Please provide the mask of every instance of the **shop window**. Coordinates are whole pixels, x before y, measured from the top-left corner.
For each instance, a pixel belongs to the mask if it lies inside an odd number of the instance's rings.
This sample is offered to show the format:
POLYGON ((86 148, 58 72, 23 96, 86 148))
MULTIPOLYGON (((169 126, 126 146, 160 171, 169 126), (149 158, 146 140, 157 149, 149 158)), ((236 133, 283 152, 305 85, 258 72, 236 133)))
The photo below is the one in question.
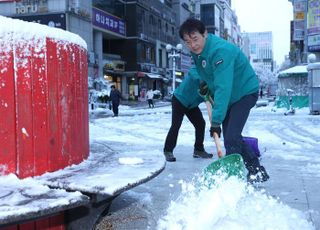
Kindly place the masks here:
POLYGON ((160 49, 159 48, 158 53, 159 67, 162 67, 162 57, 163 59, 162 54, 162 49, 160 49))
POLYGON ((152 48, 148 47, 146 49, 146 55, 147 59, 145 60, 150 61, 151 59, 151 49, 152 48))
POLYGON ((150 25, 154 25, 154 19, 153 15, 150 15, 149 18, 149 23, 150 25))
POLYGON ((150 52, 151 50, 150 55, 150 59, 151 63, 155 63, 155 49, 154 48, 150 48, 150 52))
POLYGON ((141 55, 142 61, 145 61, 147 57, 146 55, 147 55, 146 45, 144 43, 142 46, 142 51, 141 55))

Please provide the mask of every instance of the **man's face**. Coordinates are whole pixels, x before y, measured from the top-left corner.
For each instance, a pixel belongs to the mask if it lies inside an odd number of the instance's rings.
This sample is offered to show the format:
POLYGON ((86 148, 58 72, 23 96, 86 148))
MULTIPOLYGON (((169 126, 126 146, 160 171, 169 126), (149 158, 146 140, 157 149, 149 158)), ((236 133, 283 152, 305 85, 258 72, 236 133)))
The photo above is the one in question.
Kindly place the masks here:
POLYGON ((190 34, 185 34, 183 35, 183 39, 185 42, 185 43, 190 50, 192 52, 196 54, 200 54, 202 51, 204 47, 207 36, 207 32, 203 33, 205 34, 201 34, 198 32, 193 32, 190 34))

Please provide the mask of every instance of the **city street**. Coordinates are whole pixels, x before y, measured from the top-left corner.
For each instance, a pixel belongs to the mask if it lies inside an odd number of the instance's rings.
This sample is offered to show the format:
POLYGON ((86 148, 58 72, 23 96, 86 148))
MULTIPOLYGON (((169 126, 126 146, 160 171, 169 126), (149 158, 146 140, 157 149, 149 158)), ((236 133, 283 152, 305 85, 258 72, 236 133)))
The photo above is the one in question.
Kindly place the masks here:
MULTIPOLYGON (((108 214, 97 225, 95 229, 244 229, 320 229, 320 199, 318 195, 318 191, 320 184, 320 160, 318 156, 320 144, 320 136, 319 132, 320 116, 309 115, 309 108, 299 109, 294 116, 283 116, 285 110, 281 109, 276 110, 271 105, 253 109, 243 135, 257 137, 259 141, 259 147, 262 154, 261 162, 266 168, 272 178, 264 184, 247 187, 245 183, 235 180, 230 180, 222 182, 221 186, 205 193, 198 191, 195 185, 199 178, 199 174, 212 160, 196 159, 192 157, 194 134, 194 130, 190 122, 185 118, 179 134, 178 144, 174 153, 178 161, 173 163, 168 162, 164 171, 158 176, 150 181, 121 194, 113 202, 108 214)), ((102 141, 116 151, 121 152, 147 151, 151 153, 162 151, 164 140, 171 122, 171 106, 164 106, 153 109, 131 108, 122 106, 120 110, 120 116, 116 118, 110 117, 90 119, 90 133, 91 143, 102 141), (101 135, 103 130, 106 135, 101 135)), ((206 133, 205 146, 207 151, 215 153, 215 147, 208 133, 206 133)), ((200 104, 206 120, 207 116, 204 104, 200 104)))
MULTIPOLYGON (((0 148, 0 229, 39 230, 43 229, 118 230, 320 230, 320 128, 320 18, 319 1, 235 0, 203 1, 185 1, 142 0, 136 1, 0 0, 0 148), (250 184, 242 178, 222 175, 205 175, 207 166, 218 160, 216 144, 209 133, 221 135, 222 151, 225 153, 223 135, 219 126, 223 122, 228 152, 243 151, 246 146, 236 151, 234 136, 239 136, 239 128, 246 122, 247 106, 255 103, 254 95, 258 90, 259 100, 252 110, 242 134, 246 137, 258 139, 260 152, 259 159, 271 178, 263 184, 250 184), (178 113, 185 110, 197 128, 197 144, 195 144, 195 128, 185 116, 173 154, 177 162, 166 162, 174 159, 166 144, 166 159, 163 153, 165 140, 173 119, 177 125, 180 121, 178 113), (198 127, 204 127, 197 105, 204 100, 211 102, 212 110, 203 103, 199 105, 206 121, 204 146, 206 151, 213 154, 213 159, 195 158, 212 156, 196 150, 203 150, 198 127), (209 176, 212 182, 209 187, 204 182, 209 176), (172 119, 171 100, 173 104, 174 115, 172 119), (175 96, 180 103, 175 104, 175 96)), ((252 166, 244 152, 250 173, 264 173, 263 180, 268 179, 263 167, 259 166, 257 159, 252 159, 252 166)))

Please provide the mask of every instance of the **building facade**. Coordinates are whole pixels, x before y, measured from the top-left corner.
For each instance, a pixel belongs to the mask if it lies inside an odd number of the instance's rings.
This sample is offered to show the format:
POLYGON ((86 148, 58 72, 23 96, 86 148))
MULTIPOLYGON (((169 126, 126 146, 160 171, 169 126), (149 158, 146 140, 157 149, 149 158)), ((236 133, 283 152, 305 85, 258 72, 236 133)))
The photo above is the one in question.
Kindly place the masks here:
POLYGON ((273 48, 273 39, 272 32, 270 31, 268 32, 261 32, 243 33, 243 38, 245 38, 250 41, 249 42, 249 59, 252 65, 255 66, 260 66, 273 72, 274 67, 273 48))
MULTIPOLYGON (((39 23, 63 29, 80 35, 86 42, 88 47, 89 79, 89 90, 108 92, 109 84, 115 84, 121 92, 124 99, 145 100, 145 93, 147 89, 159 90, 165 95, 172 91, 173 83, 173 61, 169 56, 165 45, 170 44, 174 47, 179 43, 184 43, 179 39, 178 30, 181 23, 189 17, 193 16, 204 21, 209 31, 239 45, 241 41, 235 13, 231 9, 231 0, 225 0, 110 0, 18 0, 1 0, 0 5, 0 14, 6 16, 39 23)), ((187 73, 192 63, 188 50, 185 46, 175 63, 176 84, 178 84, 187 73)))
POLYGON ((208 31, 208 32, 212 33, 229 41, 241 47, 242 43, 240 27, 238 24, 238 20, 236 14, 231 8, 231 0, 194 0, 195 10, 195 18, 196 18, 204 22, 208 31))
POLYGON ((291 22, 290 51, 289 55, 290 61, 292 66, 308 62, 308 56, 311 52, 316 55, 317 60, 320 60, 320 4, 319 0, 289 0, 293 6, 293 19, 291 22))

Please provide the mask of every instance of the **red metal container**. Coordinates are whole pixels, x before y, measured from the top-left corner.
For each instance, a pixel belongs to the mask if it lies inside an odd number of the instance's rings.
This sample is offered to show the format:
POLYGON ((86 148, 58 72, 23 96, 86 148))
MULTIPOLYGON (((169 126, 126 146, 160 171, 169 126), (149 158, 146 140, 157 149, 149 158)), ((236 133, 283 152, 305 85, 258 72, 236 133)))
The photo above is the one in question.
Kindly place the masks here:
MULTIPOLYGON (((88 103, 87 70, 87 48, 75 43, 55 37, 27 36, 20 36, 13 30, 0 34, 0 157, 0 175, 14 173, 20 178, 37 175, 61 169, 67 166, 79 163, 88 157, 89 151, 88 103)), ((30 22, 25 26, 30 28, 30 22)), ((66 31, 58 31, 62 33, 66 31)))
MULTIPOLYGON (((88 93, 87 81, 88 77, 87 66, 87 54, 85 42, 74 34, 32 23, 9 19, 0 16, 0 146, 0 176, 12 173, 16 174, 19 178, 24 178, 58 170, 70 165, 79 163, 88 157, 89 151, 88 93)), ((60 230, 64 229, 64 213, 59 213, 55 216, 8 227, 7 229, 51 229, 60 230)))

